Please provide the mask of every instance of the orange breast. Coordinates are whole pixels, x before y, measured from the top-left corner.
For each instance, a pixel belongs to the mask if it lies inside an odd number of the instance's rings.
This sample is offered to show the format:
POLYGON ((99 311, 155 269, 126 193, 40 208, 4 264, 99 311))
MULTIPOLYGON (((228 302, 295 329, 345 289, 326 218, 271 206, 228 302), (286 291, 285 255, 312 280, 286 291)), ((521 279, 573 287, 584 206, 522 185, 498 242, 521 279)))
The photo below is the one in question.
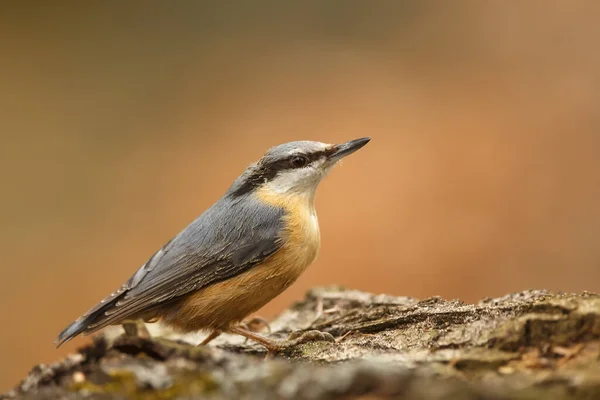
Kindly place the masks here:
POLYGON ((167 324, 184 331, 192 331, 209 328, 214 329, 223 329, 242 320, 266 304, 290 286, 301 275, 317 256, 320 244, 320 235, 317 217, 314 208, 312 199, 294 196, 276 196, 266 192, 258 192, 261 200, 267 203, 284 209, 285 228, 281 234, 282 246, 278 251, 262 263, 253 267, 248 271, 225 281, 217 283, 193 293, 173 306, 172 310, 165 310, 163 321, 167 324))

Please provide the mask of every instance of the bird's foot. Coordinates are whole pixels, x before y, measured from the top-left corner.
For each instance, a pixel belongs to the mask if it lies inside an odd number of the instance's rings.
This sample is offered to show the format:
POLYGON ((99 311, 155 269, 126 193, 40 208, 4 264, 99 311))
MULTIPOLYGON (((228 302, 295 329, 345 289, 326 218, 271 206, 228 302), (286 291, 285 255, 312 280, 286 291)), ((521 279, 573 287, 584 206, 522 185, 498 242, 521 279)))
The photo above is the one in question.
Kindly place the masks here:
POLYGON ((273 340, 251 331, 241 326, 234 326, 228 330, 232 333, 238 334, 263 345, 268 351, 267 358, 301 344, 313 341, 320 341, 335 342, 334 338, 331 334, 314 330, 303 332, 293 332, 286 340, 273 340))
MULTIPOLYGON (((261 317, 256 316, 252 318, 247 321, 241 322, 240 326, 250 331, 255 332, 259 332, 262 327, 266 327, 268 333, 271 333, 271 329, 268 321, 261 317)), ((218 329, 214 329, 199 345, 205 346, 218 337, 224 332, 218 329)), ((249 338, 247 336, 244 343, 246 343, 249 338)))

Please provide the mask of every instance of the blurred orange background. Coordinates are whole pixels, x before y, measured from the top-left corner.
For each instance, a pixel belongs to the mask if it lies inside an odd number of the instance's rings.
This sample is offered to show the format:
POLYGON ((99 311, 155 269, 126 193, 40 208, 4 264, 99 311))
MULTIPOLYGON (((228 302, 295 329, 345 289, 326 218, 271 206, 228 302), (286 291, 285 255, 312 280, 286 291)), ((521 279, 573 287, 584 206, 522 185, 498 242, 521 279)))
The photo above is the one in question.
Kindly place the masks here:
POLYGON ((447 2, 418 0, 397 2, 265 2, 213 3, 192 1, 168 2, 25 3, 4 4, 0 16, 0 171, 2 182, 0 201, 0 294, 3 311, 0 315, 0 392, 12 386, 36 363, 54 361, 89 340, 82 337, 55 351, 53 341, 60 330, 127 279, 157 249, 221 196, 233 180, 270 146, 292 140, 339 142, 372 135, 371 143, 343 163, 323 183, 316 198, 323 240, 319 259, 296 284, 259 313, 270 318, 314 285, 340 284, 362 290, 420 297, 437 295, 469 301, 528 288, 574 291, 600 291, 600 50, 599 1, 467 1, 447 2))

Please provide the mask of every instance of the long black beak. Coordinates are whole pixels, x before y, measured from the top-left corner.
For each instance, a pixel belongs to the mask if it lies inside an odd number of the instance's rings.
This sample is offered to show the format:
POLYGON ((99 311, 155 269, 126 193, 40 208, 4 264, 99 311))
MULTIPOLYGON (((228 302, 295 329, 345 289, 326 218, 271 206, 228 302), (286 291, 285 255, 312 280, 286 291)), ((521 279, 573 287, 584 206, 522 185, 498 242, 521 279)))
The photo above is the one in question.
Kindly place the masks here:
POLYGON ((372 139, 369 137, 365 137, 363 138, 357 139, 341 144, 336 145, 333 147, 333 151, 328 157, 328 162, 333 162, 337 161, 346 156, 349 155, 358 150, 368 143, 372 139))

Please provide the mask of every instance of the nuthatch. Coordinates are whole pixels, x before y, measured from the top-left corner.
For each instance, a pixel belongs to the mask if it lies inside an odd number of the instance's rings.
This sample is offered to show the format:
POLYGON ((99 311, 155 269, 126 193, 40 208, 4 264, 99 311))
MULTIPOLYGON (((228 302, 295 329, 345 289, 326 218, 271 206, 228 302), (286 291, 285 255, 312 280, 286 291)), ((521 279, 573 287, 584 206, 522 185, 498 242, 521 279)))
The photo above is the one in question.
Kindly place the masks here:
POLYGON ((317 186, 339 160, 364 146, 371 138, 362 138, 342 144, 333 145, 310 141, 292 142, 273 147, 257 162, 250 165, 219 200, 151 257, 128 281, 61 332, 56 341, 58 347, 81 333, 89 334, 107 326, 134 320, 159 321, 182 332, 212 330, 211 339, 221 332, 235 333, 260 343, 271 352, 281 348, 281 343, 253 332, 240 324, 243 319, 266 304, 290 286, 316 258, 320 245, 320 235, 314 200, 317 186))

